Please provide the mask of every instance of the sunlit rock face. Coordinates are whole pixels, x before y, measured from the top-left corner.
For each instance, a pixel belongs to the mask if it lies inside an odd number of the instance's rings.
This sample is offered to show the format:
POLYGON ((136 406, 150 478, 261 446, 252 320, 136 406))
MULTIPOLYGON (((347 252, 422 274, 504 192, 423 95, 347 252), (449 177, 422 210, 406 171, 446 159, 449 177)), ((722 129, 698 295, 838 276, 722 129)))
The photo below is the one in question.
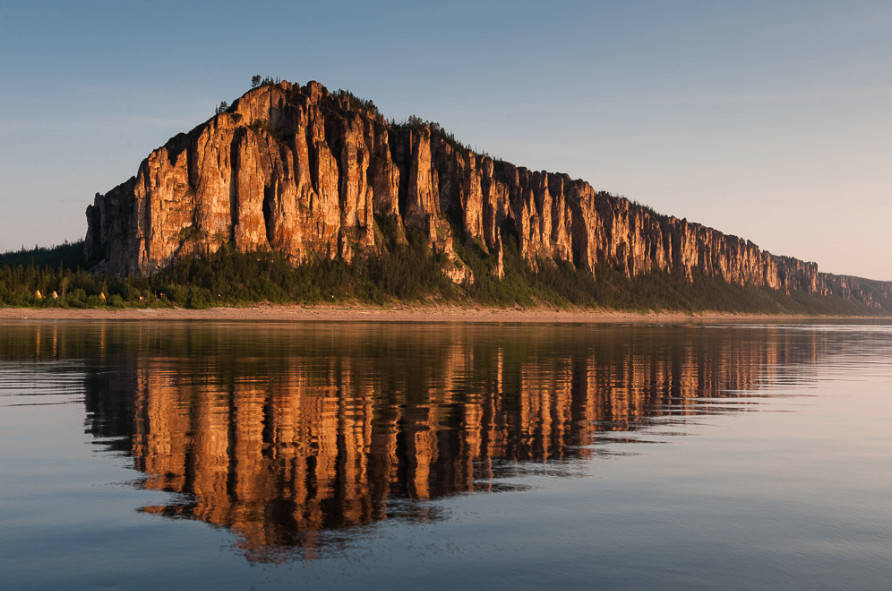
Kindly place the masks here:
MULTIPOLYGON (((770 254, 750 242, 683 219, 661 215, 562 174, 532 171, 467 150, 437 127, 426 124, 394 125, 383 118, 374 107, 346 93, 332 93, 315 81, 302 86, 286 82, 254 88, 229 108, 187 133, 175 136, 143 161, 136 176, 101 196, 87 210, 86 254, 116 274, 150 273, 168 265, 179 256, 215 251, 228 243, 243 251, 270 249, 284 253, 298 263, 312 257, 352 259, 358 251, 380 249, 376 224, 385 220, 402 237, 407 230, 419 231, 453 262, 446 271, 455 282, 474 280, 454 250, 453 239, 461 233, 501 260, 502 240, 513 240, 524 259, 533 267, 558 258, 594 272, 601 264, 633 276, 653 271, 681 272, 690 278, 697 272, 735 284, 855 298, 874 306, 877 292, 860 279, 819 274, 816 264, 770 254)), ((892 289, 885 285, 884 298, 892 297, 892 289)))

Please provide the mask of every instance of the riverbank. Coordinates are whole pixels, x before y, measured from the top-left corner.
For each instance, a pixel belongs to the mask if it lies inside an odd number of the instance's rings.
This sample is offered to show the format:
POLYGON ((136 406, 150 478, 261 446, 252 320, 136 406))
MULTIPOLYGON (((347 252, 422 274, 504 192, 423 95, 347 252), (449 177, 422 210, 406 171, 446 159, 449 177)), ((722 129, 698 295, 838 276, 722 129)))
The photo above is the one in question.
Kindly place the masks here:
POLYGON ((816 319, 884 319, 879 317, 825 316, 708 312, 692 313, 667 311, 661 312, 639 312, 608 310, 577 310, 443 306, 401 306, 397 307, 349 306, 254 305, 246 307, 220 307, 204 309, 164 308, 127 308, 123 309, 101 308, 76 309, 50 308, 0 308, 0 320, 135 320, 157 321, 204 320, 208 321, 357 322, 442 322, 497 323, 655 323, 752 322, 798 321, 816 319))

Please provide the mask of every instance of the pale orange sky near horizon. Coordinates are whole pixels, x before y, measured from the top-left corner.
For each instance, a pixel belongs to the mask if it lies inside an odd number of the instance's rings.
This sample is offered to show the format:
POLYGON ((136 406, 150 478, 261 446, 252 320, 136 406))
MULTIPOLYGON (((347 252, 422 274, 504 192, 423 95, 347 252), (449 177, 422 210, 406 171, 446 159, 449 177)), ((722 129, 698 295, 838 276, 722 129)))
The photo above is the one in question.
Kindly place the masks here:
POLYGON ((546 10, 538 3, 461 2, 427 6, 404 2, 329 7, 312 4, 259 2, 260 12, 278 16, 251 27, 223 2, 185 5, 162 1, 149 6, 21 4, 0 6, 0 73, 7 82, 0 98, 0 250, 79 239, 86 232, 85 208, 95 192, 105 192, 132 175, 149 151, 212 115, 215 104, 241 95, 255 72, 305 83, 311 79, 373 99, 385 115, 399 119, 413 113, 439 122, 465 143, 528 168, 568 173, 614 193, 751 240, 770 252, 818 262, 820 270, 892 280, 892 109, 892 5, 886 3, 758 2, 736 7, 698 4, 557 2, 546 10))

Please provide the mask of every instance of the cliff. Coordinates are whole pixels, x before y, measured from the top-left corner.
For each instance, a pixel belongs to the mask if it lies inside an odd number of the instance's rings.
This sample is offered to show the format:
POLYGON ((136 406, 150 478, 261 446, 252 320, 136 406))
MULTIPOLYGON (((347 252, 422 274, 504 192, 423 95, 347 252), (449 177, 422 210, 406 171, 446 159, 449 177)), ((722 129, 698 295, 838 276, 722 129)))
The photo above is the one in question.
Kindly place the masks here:
POLYGON ((114 274, 153 273, 183 255, 213 252, 230 243, 243 252, 272 249, 300 262, 316 257, 350 259, 360 252, 384 248, 383 226, 402 241, 407 232, 422 232, 434 250, 447 256, 446 274, 455 282, 473 281, 473 274, 454 250, 454 239, 471 240, 492 257, 500 275, 503 240, 513 240, 523 259, 534 268, 558 259, 595 273, 602 266, 618 269, 630 277, 654 271, 681 272, 691 279, 697 272, 735 284, 844 297, 878 308, 892 303, 892 284, 819 273, 816 264, 765 252, 751 242, 683 219, 659 214, 563 174, 536 172, 472 152, 435 125, 417 120, 400 125, 386 121, 372 104, 344 92, 331 93, 315 81, 303 86, 284 82, 261 86, 246 93, 229 108, 187 133, 175 136, 141 163, 137 175, 97 198, 87 210, 86 256, 114 274))

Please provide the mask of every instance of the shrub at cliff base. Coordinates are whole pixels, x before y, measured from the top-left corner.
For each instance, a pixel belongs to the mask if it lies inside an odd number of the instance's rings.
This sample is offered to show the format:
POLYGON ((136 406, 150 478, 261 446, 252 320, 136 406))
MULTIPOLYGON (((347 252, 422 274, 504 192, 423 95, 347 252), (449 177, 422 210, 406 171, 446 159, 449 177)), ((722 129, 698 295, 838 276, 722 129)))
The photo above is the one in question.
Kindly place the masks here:
POLYGON ((376 304, 419 302, 471 303, 498 306, 549 306, 637 310, 724 311, 781 313, 846 314, 889 313, 836 297, 825 297, 799 292, 785 293, 769 289, 737 286, 703 275, 695 275, 692 282, 682 276, 658 272, 630 278, 611 268, 596 268, 592 274, 567 262, 543 260, 533 269, 523 261, 513 240, 503 240, 503 278, 496 277, 494 259, 472 240, 456 240, 456 252, 471 269, 476 279, 471 284, 455 285, 442 273, 447 257, 434 253, 421 236, 409 233, 407 244, 400 244, 384 227, 386 248, 378 254, 357 257, 350 264, 341 260, 313 260, 296 267, 283 255, 271 252, 241 253, 228 247, 206 257, 186 257, 152 276, 115 277, 83 270, 83 243, 0 255, 0 305, 68 308, 172 306, 194 308, 264 302, 283 303, 362 302, 376 304))

